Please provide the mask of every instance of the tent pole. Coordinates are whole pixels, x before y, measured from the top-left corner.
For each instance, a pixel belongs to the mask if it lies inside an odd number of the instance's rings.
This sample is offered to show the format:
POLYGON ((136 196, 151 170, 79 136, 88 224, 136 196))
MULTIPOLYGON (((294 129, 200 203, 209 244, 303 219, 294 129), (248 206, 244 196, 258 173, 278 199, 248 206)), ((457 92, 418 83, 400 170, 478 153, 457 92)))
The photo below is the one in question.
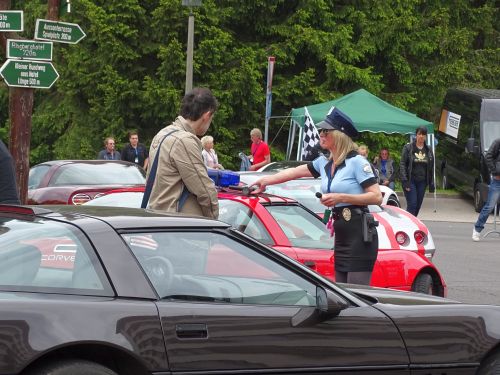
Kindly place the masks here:
POLYGON ((433 171, 434 191, 434 212, 437 212, 437 195, 436 190, 437 186, 436 181, 436 159, 435 150, 434 133, 430 134, 431 145, 431 149, 433 153, 433 171))
POLYGON ((297 150, 296 161, 300 161, 301 159, 302 148, 302 144, 304 132, 304 126, 297 123, 298 133, 299 137, 297 146, 297 150))
POLYGON ((292 118, 290 121, 290 128, 288 138, 287 150, 286 155, 286 160, 290 160, 290 157, 292 153, 293 149, 293 143, 295 132, 296 123, 295 123, 292 118))

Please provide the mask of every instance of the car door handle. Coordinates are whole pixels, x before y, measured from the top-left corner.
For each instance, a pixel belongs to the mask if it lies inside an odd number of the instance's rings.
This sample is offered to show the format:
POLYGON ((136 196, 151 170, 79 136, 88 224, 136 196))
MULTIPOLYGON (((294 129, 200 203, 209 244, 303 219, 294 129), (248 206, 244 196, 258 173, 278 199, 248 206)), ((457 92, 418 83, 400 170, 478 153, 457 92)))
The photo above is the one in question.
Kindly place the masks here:
POLYGON ((305 262, 304 260, 304 265, 310 268, 315 269, 316 267, 316 262, 311 260, 306 260, 305 262))
POLYGON ((208 336, 208 329, 206 324, 190 323, 185 324, 176 324, 176 333, 178 338, 186 339, 190 339, 207 338, 208 336))

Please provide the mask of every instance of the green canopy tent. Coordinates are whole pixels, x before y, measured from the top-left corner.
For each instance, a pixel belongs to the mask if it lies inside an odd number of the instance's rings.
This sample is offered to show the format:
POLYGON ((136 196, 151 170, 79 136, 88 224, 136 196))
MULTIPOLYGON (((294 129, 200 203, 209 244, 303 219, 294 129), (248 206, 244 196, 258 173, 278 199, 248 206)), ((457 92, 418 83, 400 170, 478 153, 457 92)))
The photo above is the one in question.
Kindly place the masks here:
POLYGON ((297 154, 297 160, 300 158, 306 108, 314 123, 316 124, 325 119, 332 107, 337 107, 349 116, 353 121, 359 132, 381 132, 389 134, 395 133, 400 134, 413 134, 418 126, 426 126, 430 135, 434 130, 433 123, 420 118, 413 114, 396 107, 386 102, 362 88, 356 91, 337 99, 330 101, 294 109, 291 112, 291 118, 292 122, 289 137, 287 152, 287 159, 290 159, 295 139, 296 128, 299 129, 299 138, 297 154))
MULTIPOLYGON (((297 145, 297 149, 296 160, 301 160, 302 148, 302 141, 304 134, 304 125, 306 118, 306 109, 314 124, 316 124, 323 120, 333 107, 337 107, 349 116, 353 121, 358 131, 363 132, 372 132, 376 133, 380 132, 390 134, 414 134, 417 127, 423 126, 427 127, 428 133, 428 142, 434 153, 434 128, 433 123, 418 117, 414 114, 403 110, 392 105, 363 89, 360 89, 335 100, 294 109, 291 112, 291 123, 287 151, 287 159, 290 160, 295 139, 296 128, 298 128, 299 139, 297 145)), ((436 205, 436 194, 434 194, 434 200, 436 205)), ((435 179, 435 164, 434 166, 434 181, 435 179)))

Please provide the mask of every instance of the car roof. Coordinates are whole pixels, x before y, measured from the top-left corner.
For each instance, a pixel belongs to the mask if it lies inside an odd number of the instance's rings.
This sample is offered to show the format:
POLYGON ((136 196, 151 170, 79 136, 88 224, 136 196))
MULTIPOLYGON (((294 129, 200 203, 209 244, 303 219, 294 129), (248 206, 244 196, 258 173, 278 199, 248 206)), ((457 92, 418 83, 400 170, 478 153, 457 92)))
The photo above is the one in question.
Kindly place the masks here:
POLYGON ((172 214, 158 211, 135 208, 100 206, 49 205, 26 206, 4 205, 0 205, 0 214, 5 215, 9 213, 16 216, 23 215, 27 217, 44 217, 69 222, 73 222, 78 225, 78 221, 87 220, 91 218, 104 221, 117 230, 124 229, 149 228, 192 228, 196 227, 213 228, 226 228, 230 225, 219 221, 197 216, 190 216, 182 214, 172 214))
POLYGON ((36 165, 32 167, 34 167, 42 165, 59 166, 73 164, 89 164, 94 165, 114 163, 129 165, 135 165, 135 163, 127 162, 129 161, 115 160, 53 160, 51 161, 47 161, 36 165))
POLYGON ((298 204, 298 202, 291 198, 283 197, 270 194, 263 193, 257 194, 245 194, 241 191, 237 190, 232 190, 228 189, 226 190, 219 190, 218 195, 219 199, 227 199, 244 202, 259 201, 257 202, 263 205, 280 204, 298 204))

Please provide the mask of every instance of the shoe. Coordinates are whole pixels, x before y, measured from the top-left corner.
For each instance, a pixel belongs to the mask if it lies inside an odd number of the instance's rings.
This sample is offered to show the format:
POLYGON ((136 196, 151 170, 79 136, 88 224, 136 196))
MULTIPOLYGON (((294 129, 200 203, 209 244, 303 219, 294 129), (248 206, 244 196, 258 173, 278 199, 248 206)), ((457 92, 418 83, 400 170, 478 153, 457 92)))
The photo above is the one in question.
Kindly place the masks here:
POLYGON ((476 242, 480 241, 480 232, 477 232, 474 227, 474 230, 473 228, 472 240, 476 242))

